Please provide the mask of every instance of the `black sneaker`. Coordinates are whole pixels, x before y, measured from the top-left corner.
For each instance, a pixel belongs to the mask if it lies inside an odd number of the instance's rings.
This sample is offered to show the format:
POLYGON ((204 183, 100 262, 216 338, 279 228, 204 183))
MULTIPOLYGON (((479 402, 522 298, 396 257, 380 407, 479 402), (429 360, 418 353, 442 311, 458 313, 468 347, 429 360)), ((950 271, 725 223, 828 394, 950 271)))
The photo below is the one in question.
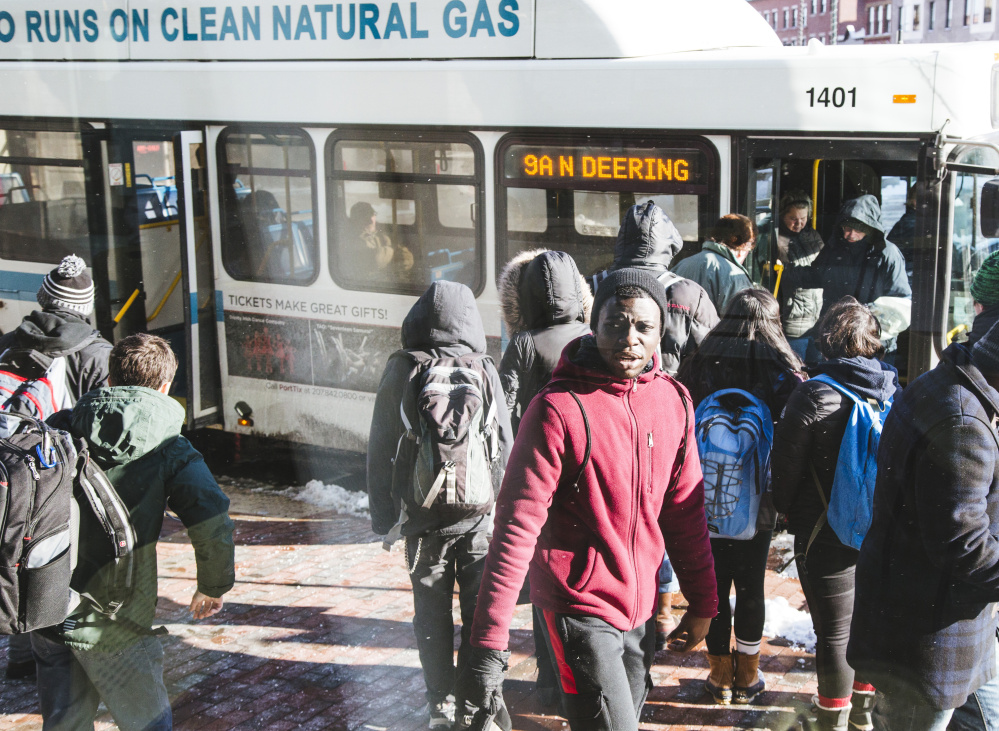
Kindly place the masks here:
POLYGON ((36 669, 34 659, 22 662, 8 663, 5 674, 6 679, 11 680, 26 680, 35 678, 36 674, 36 669))
POLYGON ((429 705, 429 713, 430 717, 429 724, 429 728, 449 728, 453 725, 455 716, 455 704, 449 700, 429 705))

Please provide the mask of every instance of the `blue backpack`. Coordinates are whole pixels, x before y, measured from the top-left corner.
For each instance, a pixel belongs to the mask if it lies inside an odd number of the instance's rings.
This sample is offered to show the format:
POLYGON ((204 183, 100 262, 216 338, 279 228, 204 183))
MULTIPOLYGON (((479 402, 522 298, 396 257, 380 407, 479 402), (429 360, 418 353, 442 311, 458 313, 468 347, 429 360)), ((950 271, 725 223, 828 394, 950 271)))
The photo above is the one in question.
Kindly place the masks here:
POLYGON ((705 508, 711 538, 749 540, 755 535, 757 519, 762 493, 770 488, 770 454, 773 442, 773 425, 769 409, 760 399, 741 389, 725 389, 716 392, 700 403, 695 412, 695 434, 704 480, 705 508))
MULTIPOLYGON (((829 502, 826 508, 825 519, 843 544, 859 550, 866 534, 871 525, 877 469, 877 453, 884 422, 892 403, 891 399, 876 408, 849 389, 826 375, 819 375, 810 380, 824 382, 847 397, 853 404, 840 449, 829 502)), ((825 497, 812 466, 813 476, 824 504, 825 497)), ((824 523, 820 518, 809 544, 824 523)))

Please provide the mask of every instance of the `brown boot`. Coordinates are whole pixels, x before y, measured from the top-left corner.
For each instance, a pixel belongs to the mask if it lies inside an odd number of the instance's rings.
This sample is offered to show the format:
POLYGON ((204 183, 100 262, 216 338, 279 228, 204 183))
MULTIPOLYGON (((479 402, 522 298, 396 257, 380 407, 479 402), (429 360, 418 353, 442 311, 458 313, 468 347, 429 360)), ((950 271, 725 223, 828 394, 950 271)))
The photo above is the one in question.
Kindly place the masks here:
POLYGON ((712 695, 716 703, 726 705, 731 703, 733 696, 733 655, 715 655, 707 654, 710 671, 704 687, 707 692, 712 695))
POLYGON ((765 685, 762 675, 759 671, 760 653, 750 655, 737 652, 733 654, 734 666, 733 701, 739 704, 747 704, 753 701, 758 694, 763 691, 765 685))
POLYGON ((656 618, 656 651, 664 649, 667 641, 667 637, 676 627, 677 623, 672 613, 673 592, 661 593, 658 596, 658 608, 656 618))

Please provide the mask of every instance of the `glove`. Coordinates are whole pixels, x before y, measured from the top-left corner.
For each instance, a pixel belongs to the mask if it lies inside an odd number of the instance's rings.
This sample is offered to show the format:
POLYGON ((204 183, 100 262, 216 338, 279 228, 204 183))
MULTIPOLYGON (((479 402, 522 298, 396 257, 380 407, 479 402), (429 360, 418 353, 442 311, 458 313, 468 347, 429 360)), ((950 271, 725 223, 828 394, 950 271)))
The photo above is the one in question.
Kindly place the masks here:
POLYGON ((467 661, 460 671, 455 691, 456 699, 454 731, 490 731, 494 724, 504 731, 512 731, 512 721, 502 696, 502 686, 510 655, 510 651, 502 651, 472 647, 467 661))

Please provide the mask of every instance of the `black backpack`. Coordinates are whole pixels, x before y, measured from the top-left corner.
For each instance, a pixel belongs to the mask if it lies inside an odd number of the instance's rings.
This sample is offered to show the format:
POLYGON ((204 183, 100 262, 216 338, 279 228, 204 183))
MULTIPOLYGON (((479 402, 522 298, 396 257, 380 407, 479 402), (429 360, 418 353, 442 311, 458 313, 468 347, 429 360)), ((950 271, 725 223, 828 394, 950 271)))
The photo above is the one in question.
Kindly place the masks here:
POLYGON ((399 441, 393 464, 393 490, 405 505, 408 517, 426 511, 446 521, 457 522, 464 519, 487 514, 494 505, 492 466, 498 454, 497 395, 493 391, 485 365, 492 360, 485 354, 473 354, 457 357, 433 358, 419 351, 398 351, 415 365, 399 409, 406 430, 399 441))
POLYGON ((112 619, 131 594, 133 583, 132 552, 136 542, 127 509, 101 470, 91 462, 83 440, 74 443, 70 435, 29 417, 0 412, 0 634, 18 634, 61 623, 82 599, 95 609, 112 619))

